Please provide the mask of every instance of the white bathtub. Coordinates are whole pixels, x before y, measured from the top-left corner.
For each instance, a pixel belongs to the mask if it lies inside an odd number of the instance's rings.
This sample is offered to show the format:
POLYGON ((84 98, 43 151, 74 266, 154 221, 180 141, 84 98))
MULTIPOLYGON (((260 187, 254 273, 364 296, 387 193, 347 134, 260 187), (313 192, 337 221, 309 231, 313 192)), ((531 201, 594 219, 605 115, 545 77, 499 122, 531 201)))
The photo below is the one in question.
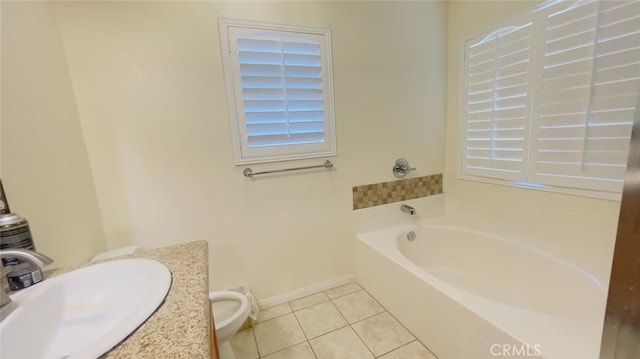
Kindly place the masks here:
MULTIPOLYGON (((469 227, 452 218, 438 217, 413 225, 398 226, 360 234, 356 243, 356 274, 359 282, 441 359, 521 358, 574 359, 598 359, 606 296, 607 279, 564 259, 530 245, 525 232, 521 237, 521 241, 469 227), (416 234, 415 240, 409 241, 406 236, 410 230, 416 234)), ((517 228, 512 228, 502 233, 518 233, 517 228)))

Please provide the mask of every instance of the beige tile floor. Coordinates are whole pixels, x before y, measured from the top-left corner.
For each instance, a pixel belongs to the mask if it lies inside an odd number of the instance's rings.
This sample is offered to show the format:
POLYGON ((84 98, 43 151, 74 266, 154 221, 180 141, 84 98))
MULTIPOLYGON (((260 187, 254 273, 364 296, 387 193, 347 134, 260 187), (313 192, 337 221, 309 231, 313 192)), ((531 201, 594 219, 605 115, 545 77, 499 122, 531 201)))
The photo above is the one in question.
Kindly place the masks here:
POLYGON ((434 355, 424 346, 371 296, 356 283, 352 283, 260 311, 258 319, 252 328, 240 331, 230 341, 238 359, 368 359, 372 358, 391 359, 437 359, 434 355))

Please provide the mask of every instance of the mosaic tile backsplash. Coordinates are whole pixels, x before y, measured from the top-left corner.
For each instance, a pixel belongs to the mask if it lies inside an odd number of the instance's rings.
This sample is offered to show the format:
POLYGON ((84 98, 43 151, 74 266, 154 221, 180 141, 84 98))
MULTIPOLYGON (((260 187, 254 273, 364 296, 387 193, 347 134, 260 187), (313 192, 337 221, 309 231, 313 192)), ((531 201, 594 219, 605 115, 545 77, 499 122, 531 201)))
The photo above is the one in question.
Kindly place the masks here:
POLYGON ((355 210, 391 203, 434 195, 442 193, 442 173, 433 175, 414 178, 402 179, 394 181, 365 185, 353 187, 353 209, 355 210))

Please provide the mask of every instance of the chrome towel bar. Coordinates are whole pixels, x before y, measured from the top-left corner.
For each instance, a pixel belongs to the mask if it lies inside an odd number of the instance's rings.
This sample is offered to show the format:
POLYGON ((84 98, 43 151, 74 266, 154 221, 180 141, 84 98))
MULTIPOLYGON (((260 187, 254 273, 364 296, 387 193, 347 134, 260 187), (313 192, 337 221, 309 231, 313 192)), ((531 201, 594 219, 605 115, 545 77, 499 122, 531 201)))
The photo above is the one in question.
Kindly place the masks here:
POLYGON ((328 169, 334 167, 334 165, 331 161, 327 160, 323 164, 319 165, 306 166, 283 169, 255 172, 250 168, 244 169, 243 173, 245 177, 252 177, 258 175, 276 173, 303 170, 319 168, 324 168, 328 169))

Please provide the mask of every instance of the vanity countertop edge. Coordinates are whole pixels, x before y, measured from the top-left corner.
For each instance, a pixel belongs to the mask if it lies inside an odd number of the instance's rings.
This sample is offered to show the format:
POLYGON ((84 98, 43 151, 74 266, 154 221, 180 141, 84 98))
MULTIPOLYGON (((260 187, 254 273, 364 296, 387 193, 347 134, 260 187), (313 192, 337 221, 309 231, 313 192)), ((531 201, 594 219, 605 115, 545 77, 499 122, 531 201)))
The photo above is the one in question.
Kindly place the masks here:
MULTIPOLYGON (((104 260, 105 261, 132 258, 143 258, 155 260, 166 266, 172 274, 172 281, 170 289, 165 300, 160 306, 146 321, 119 344, 101 357, 110 359, 121 358, 134 358, 138 359, 151 358, 169 358, 210 359, 211 330, 210 325, 210 306, 208 296, 208 245, 206 241, 195 241, 161 248, 139 251, 133 254, 104 260)), ((74 269, 84 266, 52 270, 46 277, 55 276, 74 269)))

